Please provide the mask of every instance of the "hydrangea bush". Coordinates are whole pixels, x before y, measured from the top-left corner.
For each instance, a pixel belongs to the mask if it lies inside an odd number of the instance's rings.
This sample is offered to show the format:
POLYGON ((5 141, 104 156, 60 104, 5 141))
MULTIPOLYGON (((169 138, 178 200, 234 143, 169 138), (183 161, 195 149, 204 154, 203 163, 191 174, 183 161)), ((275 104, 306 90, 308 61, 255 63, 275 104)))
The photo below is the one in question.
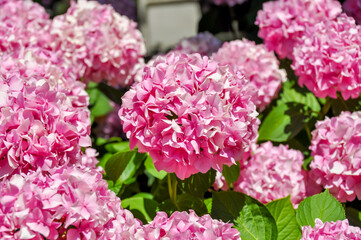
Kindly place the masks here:
MULTIPOLYGON (((289 0, 257 1, 199 1, 202 13, 196 36, 182 39, 165 54, 149 48, 146 56, 144 40, 136 22, 135 1, 73 0, 63 15, 29 0, 0 0, 0 239, 258 239, 262 240, 337 239, 361 239, 360 201, 361 197, 361 139, 360 134, 361 112, 359 56, 360 52, 360 34, 357 13, 358 1, 316 0, 289 0), (132 20, 125 16, 124 3, 132 7, 132 20)), ((46 6, 55 7, 57 1, 47 1, 46 6)))

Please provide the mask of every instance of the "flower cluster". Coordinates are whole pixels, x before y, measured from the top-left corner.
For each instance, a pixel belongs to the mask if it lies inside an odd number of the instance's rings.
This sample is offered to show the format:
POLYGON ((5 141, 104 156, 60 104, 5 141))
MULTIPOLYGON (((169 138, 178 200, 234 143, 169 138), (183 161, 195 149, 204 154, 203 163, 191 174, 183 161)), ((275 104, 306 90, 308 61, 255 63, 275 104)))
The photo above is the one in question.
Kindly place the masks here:
POLYGON ((353 17, 359 25, 361 22, 361 0, 346 0, 343 4, 343 9, 345 13, 349 16, 353 17))
POLYGON ((312 152, 313 160, 310 165, 310 177, 314 179, 317 183, 330 190, 330 193, 342 202, 354 200, 356 196, 361 200, 361 135, 360 131, 361 125, 361 112, 343 112, 338 117, 328 118, 322 121, 316 122, 316 128, 312 133, 312 140, 310 148, 312 152))
POLYGON ((158 212, 153 221, 146 225, 136 233, 137 239, 155 240, 162 239, 194 239, 205 240, 212 239, 235 240, 240 240, 240 233, 236 229, 232 228, 232 224, 212 219, 208 214, 200 217, 192 210, 189 212, 174 212, 169 218, 165 212, 158 212))
POLYGON ((214 4, 218 5, 227 4, 227 5, 232 7, 233 6, 237 4, 241 4, 247 1, 248 0, 212 0, 214 4))
POLYGON ((228 67, 220 66, 215 62, 197 54, 188 55, 177 52, 172 52, 164 57, 158 57, 152 66, 146 67, 143 81, 135 86, 122 97, 123 105, 119 112, 125 132, 130 140, 131 149, 138 145, 138 152, 149 152, 157 169, 176 173, 179 178, 183 179, 199 172, 206 172, 211 168, 221 170, 224 163, 230 165, 241 159, 245 155, 249 154, 251 144, 256 142, 259 122, 255 106, 251 101, 246 79, 239 75, 235 75, 228 67))
POLYGON ((264 41, 267 48, 271 50, 275 50, 278 55, 282 58, 288 57, 288 58, 292 59, 293 48, 298 39, 303 36, 304 32, 308 27, 325 20, 330 19, 335 19, 342 11, 340 3, 336 0, 278 0, 274 1, 269 1, 263 4, 263 9, 258 12, 256 22, 260 29, 258 34, 264 41))
POLYGON ((27 175, 20 174, 16 174, 0 183, 0 195, 2 196, 0 207, 0 223, 1 221, 0 236, 1 239, 117 239, 131 238, 142 224, 128 211, 121 208, 120 199, 115 196, 114 192, 107 189, 107 184, 100 173, 93 169, 76 167, 60 167, 52 170, 50 175, 44 175, 40 169, 27 175))
POLYGON ((50 30, 52 38, 52 49, 63 57, 66 65, 75 72, 87 82, 90 81, 99 82, 106 79, 110 85, 117 86, 125 86, 131 84, 138 70, 142 69, 143 61, 143 56, 145 53, 145 46, 143 38, 141 34, 137 28, 137 24, 125 16, 118 15, 110 5, 102 5, 95 1, 90 1, 80 0, 76 3, 73 1, 66 14, 55 17, 50 30))
POLYGON ((325 21, 315 25, 306 30, 304 35, 301 39, 302 44, 297 45, 294 50, 294 61, 292 67, 299 78, 299 85, 304 85, 318 97, 322 98, 329 96, 333 98, 337 98, 337 90, 341 93, 344 99, 360 97, 361 89, 361 77, 359 74, 359 66, 361 62, 361 46, 360 27, 356 25, 354 19, 343 14, 334 21, 325 21))
POLYGON ((137 10, 136 5, 134 0, 121 0, 123 1, 115 0, 98 0, 96 1, 102 4, 110 4, 114 9, 117 12, 121 15, 127 16, 129 18, 135 21, 137 20, 137 10))
POLYGON ((323 223, 322 220, 315 218, 315 225, 313 228, 310 226, 302 226, 302 236, 301 240, 309 240, 320 239, 335 240, 346 239, 361 240, 361 229, 358 227, 349 226, 349 223, 347 219, 343 220, 344 221, 339 220, 335 222, 327 222, 323 223))
POLYGON ((222 44, 223 43, 210 33, 208 32, 204 32, 196 35, 197 36, 182 39, 174 48, 175 51, 181 51, 188 54, 197 53, 198 53, 203 56, 209 56, 220 48, 222 44))
POLYGON ((303 159, 302 153, 298 150, 288 149, 288 146, 281 145, 277 146, 273 146, 271 142, 265 142, 253 151, 254 154, 242 168, 239 179, 234 184, 235 191, 239 191, 249 195, 257 199, 263 203, 267 203, 271 201, 291 195, 291 200, 296 207, 306 196, 306 187, 305 183, 306 179, 306 172, 302 169, 303 159))
POLYGON ((285 70, 279 68, 279 63, 274 53, 267 50, 264 45, 256 45, 254 42, 244 39, 224 43, 217 53, 213 54, 212 58, 221 65, 229 65, 235 72, 239 71, 250 81, 249 84, 256 89, 257 89, 252 96, 252 100, 261 112, 276 96, 281 87, 282 82, 286 82, 286 74, 285 70))
MULTIPOLYGON (((43 168, 41 170, 47 171, 57 166, 76 163, 77 156, 81 154, 81 147, 90 146, 90 127, 89 110, 83 105, 88 99, 71 95, 78 93, 67 91, 67 81, 59 69, 51 65, 39 65, 32 59, 23 59, 17 60, 10 57, 3 56, 0 62, 0 166, 0 178, 19 172, 26 172, 31 169, 43 168)), ((80 93, 85 90, 80 88, 80 93)))
POLYGON ((0 55, 7 53, 17 52, 24 47, 35 46, 43 46, 48 40, 48 36, 46 32, 50 25, 50 19, 44 8, 30 0, 12 0, 10 1, 0 1, 0 55))

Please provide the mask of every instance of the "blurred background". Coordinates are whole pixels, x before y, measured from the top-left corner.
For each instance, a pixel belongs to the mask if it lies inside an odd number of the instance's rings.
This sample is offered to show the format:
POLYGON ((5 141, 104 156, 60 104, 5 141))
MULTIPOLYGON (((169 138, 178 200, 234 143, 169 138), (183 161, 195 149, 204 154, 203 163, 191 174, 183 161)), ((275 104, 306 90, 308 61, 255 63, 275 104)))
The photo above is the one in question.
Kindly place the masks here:
MULTIPOLYGON (((154 55, 171 49, 183 38, 194 36, 198 33, 203 32, 209 32, 216 36, 220 41, 228 41, 243 38, 243 37, 260 43, 261 41, 257 36, 258 28, 254 24, 258 10, 262 9, 262 4, 268 0, 234 0, 234 5, 230 6, 222 0, 96 0, 103 4, 111 4, 117 12, 130 18, 137 22, 140 30, 141 30, 146 41, 148 59, 154 55)), ((70 4, 70 0, 34 0, 44 6, 52 17, 65 13, 70 4)), ((340 0, 341 4, 344 1, 340 0)))

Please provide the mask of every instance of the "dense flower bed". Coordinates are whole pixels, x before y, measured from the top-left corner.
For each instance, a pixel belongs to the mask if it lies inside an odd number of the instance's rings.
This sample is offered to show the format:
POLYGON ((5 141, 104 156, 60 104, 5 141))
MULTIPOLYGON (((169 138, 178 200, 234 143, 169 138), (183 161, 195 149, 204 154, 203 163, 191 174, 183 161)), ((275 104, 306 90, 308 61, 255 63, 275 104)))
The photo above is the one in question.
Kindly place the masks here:
MULTIPOLYGON (((277 0, 265 2, 261 10, 256 1, 239 0, 223 1, 199 1, 203 15, 198 27, 204 32, 192 37, 181 39, 168 54, 150 50, 144 65, 145 44, 136 22, 116 12, 126 13, 123 3, 135 8, 133 1, 84 0, 72 1, 64 14, 56 16, 55 8, 46 10, 31 0, 0 0, 0 239, 214 239, 290 239, 361 239, 361 228, 351 226, 359 223, 358 202, 361 198, 361 129, 360 34, 358 12, 358 1, 348 0, 344 2, 344 14, 337 0, 277 0), (245 38, 256 39, 254 20, 259 27, 259 35, 265 44, 257 44, 245 38)), ((59 7, 58 2, 48 1, 47 6, 59 7)))

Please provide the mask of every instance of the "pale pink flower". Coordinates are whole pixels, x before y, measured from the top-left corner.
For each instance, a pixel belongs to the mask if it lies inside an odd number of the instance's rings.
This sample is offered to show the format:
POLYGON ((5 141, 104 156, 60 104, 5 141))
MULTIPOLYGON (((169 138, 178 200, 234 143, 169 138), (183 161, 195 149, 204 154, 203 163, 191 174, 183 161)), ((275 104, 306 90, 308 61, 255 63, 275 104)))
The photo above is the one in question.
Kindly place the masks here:
POLYGON ((115 193, 107 189, 108 187, 107 182, 102 179, 102 174, 92 168, 76 167, 59 167, 51 170, 51 174, 43 174, 42 168, 27 174, 15 174, 10 179, 6 179, 0 182, 0 220, 1 224, 0 233, 0 239, 115 239, 122 239, 128 236, 132 236, 141 225, 140 221, 134 218, 132 214, 127 210, 122 209, 119 198, 116 197, 115 193))
POLYGON ((310 165, 310 177, 323 187, 330 190, 330 193, 341 202, 352 201, 357 197, 361 201, 361 116, 361 112, 342 112, 339 116, 316 122, 316 128, 312 133, 312 139, 310 148, 313 159, 310 165))
POLYGON ((255 148, 252 156, 245 164, 241 166, 241 171, 239 179, 234 184, 234 190, 242 192, 255 198, 261 202, 265 203, 291 195, 291 200, 295 207, 306 197, 306 187, 305 183, 306 179, 306 171, 304 171, 302 167, 303 161, 303 155, 300 151, 291 149, 284 145, 273 146, 271 142, 266 142, 255 148))
POLYGON ((175 51, 180 51, 189 54, 194 53, 198 53, 203 56, 209 56, 220 48, 222 44, 223 43, 210 33, 208 32, 201 32, 203 33, 199 33, 195 36, 182 39, 174 48, 175 51))
POLYGON ((115 12, 111 6, 100 4, 94 1, 79 0, 77 3, 73 2, 67 12, 63 15, 55 17, 52 23, 51 30, 51 34, 53 38, 52 47, 54 51, 60 54, 69 68, 74 68, 73 72, 77 72, 79 78, 82 78, 86 82, 92 81, 99 82, 106 79, 110 85, 117 86, 126 86, 131 84, 135 75, 142 66, 145 53, 145 47, 144 40, 140 32, 137 28, 137 24, 125 16, 122 16, 115 12))
POLYGON ((258 12, 256 22, 260 29, 258 35, 263 39, 265 44, 268 49, 273 50, 278 54, 280 58, 287 58, 292 59, 293 48, 296 41, 303 36, 305 30, 310 26, 322 21, 330 19, 331 20, 336 18, 342 11, 341 4, 336 0, 278 0, 274 1, 269 1, 263 4, 263 9, 258 12))
POLYGON ((154 240, 167 239, 191 239, 208 240, 212 239, 233 240, 240 240, 240 234, 237 229, 232 228, 232 223, 225 223, 222 221, 213 219, 207 214, 201 217, 200 217, 192 210, 188 212, 174 212, 169 218, 165 212, 157 212, 157 216, 148 224, 143 226, 143 228, 138 231, 135 236, 138 239, 154 240))
POLYGON ((343 4, 342 6, 344 11, 347 15, 352 17, 356 20, 357 24, 360 24, 361 22, 361 0, 346 0, 343 4))
POLYGON ((252 100, 260 111, 263 111, 277 95, 283 82, 287 80, 285 69, 279 69, 279 63, 274 53, 267 50, 263 44, 257 45, 254 42, 244 39, 224 43, 223 46, 211 57, 221 65, 228 65, 232 68, 234 72, 240 71, 249 81, 249 84, 257 90, 252 95, 252 100))
POLYGON ((122 121, 124 130, 130 140, 130 145, 132 149, 137 146, 139 152, 149 152, 157 169, 176 173, 179 178, 184 179, 195 173, 201 172, 206 173, 211 167, 221 171, 223 164, 231 165, 249 154, 251 144, 257 142, 259 122, 255 106, 250 100, 250 96, 246 80, 240 75, 235 75, 228 67, 220 66, 214 61, 196 54, 187 55, 177 52, 172 52, 164 57, 158 57, 152 66, 146 67, 142 82, 135 85, 122 97, 123 103, 118 115, 122 121))
POLYGON ((299 43, 294 50, 294 60, 292 66, 299 78, 299 83, 302 87, 304 85, 318 97, 323 98, 327 96, 337 98, 336 92, 340 92, 344 99, 353 98, 358 98, 361 92, 361 77, 359 73, 359 66, 361 62, 361 32, 360 27, 356 25, 354 19, 343 14, 334 21, 325 21, 308 28, 305 32, 299 43))
POLYGON ((233 7, 234 5, 241 4, 247 1, 248 0, 212 0, 214 4, 218 5, 227 4, 229 6, 233 7))
POLYGON ((75 102, 80 99, 67 89, 67 81, 56 66, 37 64, 33 58, 26 59, 14 59, 4 55, 0 60, 0 178, 19 172, 24 172, 41 167, 45 172, 57 166, 77 163, 76 159, 81 153, 81 147, 91 146, 90 135, 90 124, 89 111, 82 101, 75 102))
POLYGON ((9 0, 9 1, 0 1, 0 56, 4 53, 11 53, 19 51, 22 47, 37 46, 42 46, 48 42, 49 37, 46 33, 50 26, 51 20, 43 7, 36 3, 30 0, 9 0))
POLYGON ((301 240, 313 240, 317 239, 328 240, 361 240, 361 229, 358 227, 349 226, 349 223, 347 219, 343 220, 339 220, 335 222, 327 222, 323 223, 321 219, 315 218, 315 225, 313 228, 310 226, 302 226, 302 236, 301 240))

